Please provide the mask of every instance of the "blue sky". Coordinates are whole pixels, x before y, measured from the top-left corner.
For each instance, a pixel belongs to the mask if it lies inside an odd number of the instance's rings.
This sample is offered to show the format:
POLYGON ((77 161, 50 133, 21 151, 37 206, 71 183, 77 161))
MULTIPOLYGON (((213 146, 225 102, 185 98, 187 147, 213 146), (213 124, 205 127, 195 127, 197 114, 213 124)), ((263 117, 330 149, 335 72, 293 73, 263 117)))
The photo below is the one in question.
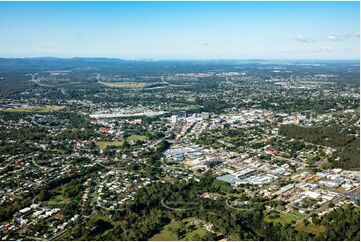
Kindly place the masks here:
POLYGON ((79 56, 86 57, 113 57, 129 59, 149 58, 156 59, 243 59, 254 58, 277 59, 359 59, 359 51, 360 7, 358 2, 0 2, 0 57, 25 57, 46 56, 69 57, 79 56))

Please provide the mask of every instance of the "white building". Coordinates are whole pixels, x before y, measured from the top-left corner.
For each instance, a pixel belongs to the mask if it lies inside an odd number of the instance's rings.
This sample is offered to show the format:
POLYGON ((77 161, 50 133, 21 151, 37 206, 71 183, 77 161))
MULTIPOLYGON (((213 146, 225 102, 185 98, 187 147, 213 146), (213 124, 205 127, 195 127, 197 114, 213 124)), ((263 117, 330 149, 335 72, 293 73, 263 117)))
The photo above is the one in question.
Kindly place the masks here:
POLYGON ((171 122, 172 124, 176 124, 178 120, 178 116, 176 115, 172 115, 171 118, 171 122))

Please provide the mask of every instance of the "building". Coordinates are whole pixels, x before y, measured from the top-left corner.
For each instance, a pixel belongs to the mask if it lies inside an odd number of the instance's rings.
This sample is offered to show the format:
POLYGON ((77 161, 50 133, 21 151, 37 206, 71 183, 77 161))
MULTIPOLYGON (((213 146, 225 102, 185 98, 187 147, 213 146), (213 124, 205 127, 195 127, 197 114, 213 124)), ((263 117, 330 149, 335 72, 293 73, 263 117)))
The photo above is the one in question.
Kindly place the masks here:
POLYGON ((217 177, 216 179, 222 181, 223 181, 232 185, 236 185, 240 183, 241 181, 240 179, 233 175, 229 174, 226 175, 217 177))
POLYGON ((219 165, 223 163, 223 161, 218 159, 211 159, 213 160, 209 160, 205 162, 205 166, 206 164, 208 168, 212 168, 219 165))
POLYGON ((206 112, 202 112, 201 117, 202 115, 202 119, 206 120, 210 119, 210 113, 206 112))
POLYGON ((272 146, 268 146, 265 150, 265 153, 271 155, 278 153, 278 149, 277 148, 272 146))
POLYGON ((172 124, 176 124, 178 120, 178 116, 176 115, 172 115, 171 118, 171 122, 172 124))
POLYGON ((247 168, 242 170, 241 170, 234 173, 234 177, 235 176, 238 178, 242 178, 255 172, 256 171, 255 169, 247 168))
POLYGON ((316 192, 309 191, 305 192, 305 195, 308 197, 315 199, 317 199, 321 197, 321 194, 320 194, 316 192))
POLYGON ((142 124, 142 119, 136 119, 131 123, 138 124, 142 124))
POLYGON ((187 116, 186 111, 179 111, 178 115, 179 115, 180 118, 186 118, 187 116))

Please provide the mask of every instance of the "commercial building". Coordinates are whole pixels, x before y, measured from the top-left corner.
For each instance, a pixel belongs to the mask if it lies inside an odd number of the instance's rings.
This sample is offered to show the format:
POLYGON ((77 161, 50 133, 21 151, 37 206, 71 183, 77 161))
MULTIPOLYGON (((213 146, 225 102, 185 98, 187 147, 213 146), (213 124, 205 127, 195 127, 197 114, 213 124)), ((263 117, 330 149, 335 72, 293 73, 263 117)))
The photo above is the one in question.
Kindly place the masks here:
POLYGON ((210 113, 206 112, 202 112, 201 116, 202 118, 202 119, 206 120, 210 119, 210 113))
POLYGON ((178 116, 176 115, 172 115, 171 118, 171 122, 172 124, 176 124, 178 120, 178 116))

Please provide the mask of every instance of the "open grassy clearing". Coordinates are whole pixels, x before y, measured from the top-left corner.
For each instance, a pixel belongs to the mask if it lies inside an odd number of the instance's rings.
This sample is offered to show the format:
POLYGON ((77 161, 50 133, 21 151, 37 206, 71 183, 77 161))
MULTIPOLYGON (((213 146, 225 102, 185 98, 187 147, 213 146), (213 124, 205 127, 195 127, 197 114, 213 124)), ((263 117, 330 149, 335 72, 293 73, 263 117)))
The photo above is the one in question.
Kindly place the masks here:
POLYGON ((306 226, 302 223, 301 223, 294 226, 298 231, 302 231, 311 233, 316 235, 320 235, 318 234, 325 232, 326 228, 323 226, 319 226, 311 223, 306 226))
POLYGON ((49 203, 51 205, 61 204, 63 203, 65 204, 70 202, 70 200, 61 194, 59 194, 54 196, 49 200, 48 204, 49 203))
MULTIPOLYGON (((199 225, 193 225, 195 229, 189 233, 187 233, 184 239, 187 240, 192 240, 193 236, 197 234, 201 238, 205 236, 209 233, 206 229, 199 225)), ((182 220, 184 221, 182 222, 187 222, 187 227, 191 226, 191 222, 196 220, 198 221, 202 221, 194 217, 190 217, 182 220)))
MULTIPOLYGON (((97 141, 96 143, 99 147, 101 150, 105 150, 107 147, 111 146, 120 147, 123 143, 122 139, 117 141, 97 141)), ((127 137, 127 141, 139 141, 137 140, 143 141, 149 139, 145 136, 141 135, 130 135, 132 136, 127 137)))
POLYGON ((293 221, 297 221, 299 218, 297 216, 286 213, 280 212, 276 215, 278 215, 276 218, 272 218, 272 216, 274 216, 277 214, 276 213, 272 211, 268 211, 264 213, 266 214, 266 215, 264 219, 267 222, 278 223, 285 224, 290 223, 293 221))
POLYGON ((178 240, 176 234, 172 232, 178 229, 179 229, 179 223, 178 221, 174 221, 163 227, 161 231, 157 234, 153 236, 148 240, 153 241, 173 241, 178 240))
MULTIPOLYGON (((286 224, 292 223, 292 221, 299 221, 303 217, 296 213, 288 213, 276 210, 280 213, 278 213, 279 217, 277 218, 271 218, 271 215, 273 215, 277 213, 271 211, 267 211, 264 220, 267 222, 277 223, 286 224)), ((301 223, 295 224, 293 227, 299 231, 301 231, 316 234, 314 235, 318 235, 326 230, 324 226, 318 226, 314 224, 311 223, 306 226, 305 226, 302 221, 301 223)))
POLYGON ((142 141, 147 140, 147 137, 143 135, 132 135, 126 138, 128 139, 126 140, 131 141, 136 141, 140 140, 142 141))
POLYGON ((96 143, 100 148, 102 150, 106 149, 106 147, 111 146, 119 147, 120 146, 123 144, 123 141, 97 141, 96 143))
POLYGON ((149 240, 154 241, 166 241, 187 240, 192 240, 192 239, 196 234, 201 238, 207 235, 209 232, 200 225, 201 224, 193 225, 190 223, 193 221, 202 221, 194 217, 190 217, 184 219, 180 221, 180 220, 173 221, 167 225, 162 228, 160 232, 149 239, 149 240), (181 228, 181 222, 183 222, 187 231, 187 232, 184 237, 181 238, 177 238, 176 231, 181 228))
POLYGON ((55 205, 61 203, 70 203, 70 199, 65 196, 64 193, 64 186, 61 186, 63 187, 51 191, 52 196, 51 197, 48 202, 51 205, 55 205))
POLYGON ((16 108, 6 109, 0 110, 2 112, 7 112, 30 113, 36 112, 37 113, 45 113, 49 112, 58 111, 64 108, 65 107, 59 106, 45 106, 43 107, 38 107, 20 108, 16 108))
POLYGON ((117 225, 121 223, 120 221, 116 221, 109 216, 111 215, 101 214, 95 214, 97 215, 93 216, 91 220, 94 221, 102 219, 103 220, 113 224, 113 225, 117 225))

